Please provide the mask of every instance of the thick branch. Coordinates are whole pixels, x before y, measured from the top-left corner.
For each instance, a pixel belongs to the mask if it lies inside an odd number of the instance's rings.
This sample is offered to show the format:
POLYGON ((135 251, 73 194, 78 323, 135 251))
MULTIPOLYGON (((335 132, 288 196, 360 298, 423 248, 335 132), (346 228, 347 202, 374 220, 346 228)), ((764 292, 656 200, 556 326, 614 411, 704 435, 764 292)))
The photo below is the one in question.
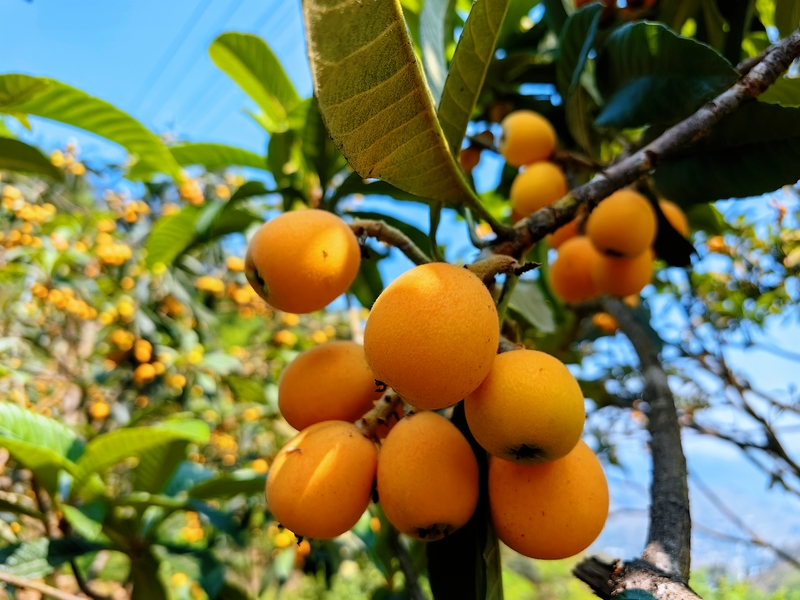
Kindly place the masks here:
POLYGON ((37 591, 46 597, 51 597, 57 600, 85 600, 84 598, 65 592, 53 587, 37 581, 34 581, 19 577, 0 571, 0 581, 7 583, 18 588, 25 588, 37 591))
POLYGON ((640 560, 633 560, 621 566, 618 562, 607 563, 596 557, 590 557, 577 565, 573 570, 573 574, 579 579, 587 584, 598 597, 608 600, 627 589, 641 589, 658 598, 669 600, 701 600, 691 588, 678 576, 661 571, 648 562, 640 560))
POLYGON ((495 253, 520 256, 547 234, 572 220, 576 215, 579 207, 585 204, 591 209, 613 192, 633 182, 656 167, 661 160, 674 155, 696 140, 708 134, 714 126, 726 116, 734 112, 744 103, 753 99, 766 90, 789 66, 800 53, 800 29, 777 44, 741 79, 729 89, 702 107, 697 112, 669 129, 648 145, 598 174, 588 183, 574 189, 564 198, 520 221, 514 226, 514 237, 510 239, 500 239, 491 246, 495 253))
MULTIPOLYGON (((401 397, 393 391, 387 391, 384 396, 375 402, 374 407, 359 420, 357 425, 365 435, 377 441, 376 433, 378 428, 388 422, 396 412, 403 401, 401 397)), ((380 382, 376 381, 376 385, 380 382)))
POLYGON ((389 245, 396 247, 412 261, 416 265, 420 265, 432 262, 408 237, 399 230, 389 225, 382 221, 356 219, 350 225, 353 232, 359 237, 365 236, 374 238, 389 245))

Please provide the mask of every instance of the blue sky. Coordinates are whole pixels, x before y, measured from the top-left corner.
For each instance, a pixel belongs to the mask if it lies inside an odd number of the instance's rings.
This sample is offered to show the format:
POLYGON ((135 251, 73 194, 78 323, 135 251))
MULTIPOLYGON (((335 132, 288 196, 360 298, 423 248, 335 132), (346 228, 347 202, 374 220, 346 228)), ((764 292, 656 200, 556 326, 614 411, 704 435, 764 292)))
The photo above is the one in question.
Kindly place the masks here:
MULTIPOLYGON (((169 132, 183 140, 221 142, 264 152, 267 139, 264 132, 241 109, 254 106, 238 87, 215 67, 206 52, 211 40, 224 31, 250 32, 262 36, 278 55, 301 95, 311 95, 311 81, 305 55, 299 0, 154 0, 122 1, 6 0, 0 4, 0 19, 4 24, 0 71, 52 77, 113 103, 159 133, 169 132)), ((766 491, 768 481, 733 448, 720 442, 687 434, 685 440, 690 469, 709 485, 747 522, 769 540, 788 546, 800 538, 800 501, 777 490, 766 491)), ((620 436, 625 470, 609 469, 612 492, 612 518, 595 548, 610 555, 628 557, 640 552, 646 532, 646 516, 637 510, 646 508, 649 462, 643 433, 620 436)), ((760 350, 730 351, 731 362, 752 377, 756 385, 764 390, 784 389, 791 383, 800 387, 800 374, 795 364, 760 350)), ((87 160, 116 160, 124 156, 119 148, 74 130, 34 119, 32 133, 16 128, 25 138, 47 149, 62 147, 69 138, 78 139, 87 160)), ((769 553, 723 543, 696 533, 694 547, 696 564, 723 563, 741 572, 771 560, 769 553)), ((441 241, 448 243, 448 259, 467 261, 475 256, 462 225, 448 217, 443 224, 441 241)), ((737 534, 737 530, 693 489, 691 506, 696 519, 711 528, 737 534)), ((425 208, 370 199, 369 206, 409 220, 427 230, 427 214, 425 208)), ((766 330, 771 343, 786 348, 796 347, 798 328, 775 323, 766 330)), ((500 160, 487 156, 477 175, 480 187, 488 188, 496 174, 500 160)), ((411 266, 402 256, 381 264, 388 279, 411 266)))

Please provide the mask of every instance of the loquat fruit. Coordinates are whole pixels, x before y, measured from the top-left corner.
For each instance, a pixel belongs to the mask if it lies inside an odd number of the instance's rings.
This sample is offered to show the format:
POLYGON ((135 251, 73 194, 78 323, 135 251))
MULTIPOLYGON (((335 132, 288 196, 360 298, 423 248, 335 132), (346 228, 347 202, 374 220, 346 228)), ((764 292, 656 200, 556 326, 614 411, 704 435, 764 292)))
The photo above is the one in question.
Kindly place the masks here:
POLYGON ((479 474, 477 460, 467 440, 450 421, 434 412, 424 411, 404 418, 393 428, 382 445, 378 460, 377 485, 380 502, 388 520, 401 532, 422 541, 432 541, 445 537, 465 524, 471 517, 477 505, 479 489, 478 484, 479 474))
POLYGON ((609 496, 607 481, 600 462, 590 448, 581 440, 568 455, 551 463, 539 465, 523 465, 494 457, 490 459, 488 484, 490 508, 494 529, 499 539, 521 554, 535 559, 555 560, 571 557, 583 551, 595 540, 602 530, 608 514, 609 496))
POLYGON ((513 213, 521 217, 526 217, 562 198, 568 192, 568 186, 566 178, 561 168, 553 162, 541 161, 528 166, 515 177, 510 190, 510 197, 513 213))
POLYGON ((322 210, 312 209, 284 213, 263 225, 251 240, 245 259, 245 273, 252 286, 261 297, 276 309, 294 313, 309 313, 323 308, 347 290, 356 277, 360 264, 360 250, 357 238, 350 228, 336 215, 322 210))
POLYGON ((467 173, 469 173, 479 164, 481 156, 481 150, 474 146, 469 146, 462 149, 459 155, 459 162, 462 169, 467 173))
POLYGON ((597 254, 591 268, 592 280, 600 293, 618 297, 622 297, 637 294, 651 281, 653 273, 653 252, 648 248, 640 255, 634 258, 618 258, 597 254))
POLYGON ((410 403, 421 409, 439 409, 456 403, 477 387, 489 371, 497 351, 499 340, 498 315, 491 295, 479 278, 466 269, 444 263, 432 263, 416 267, 398 277, 380 294, 371 311, 365 327, 364 344, 367 361, 376 378, 390 387, 410 403))
POLYGON ((539 351, 522 349, 498 354, 487 377, 476 390, 467 396, 464 403, 465 413, 470 430, 479 444, 490 453, 503 459, 526 464, 538 464, 555 460, 564 456, 572 450, 582 434, 585 418, 584 398, 579 384, 564 364, 553 356, 539 351))
POLYGON ((502 134, 499 141, 499 149, 508 164, 517 167, 548 159, 554 151, 557 139, 555 130, 549 121, 541 115, 533 111, 527 110, 517 110, 507 115, 502 122, 502 134))
POLYGON ((578 224, 577 219, 573 219, 573 220, 559 228, 554 233, 546 235, 546 239, 551 248, 557 249, 566 241, 579 235, 578 230, 578 224))
POLYGON ((375 377, 367 365, 363 346, 351 341, 335 341, 316 346, 298 355, 284 370, 279 383, 278 399, 280 412, 289 424, 300 430, 320 421, 335 420, 354 422, 372 408, 374 401, 381 397, 382 392, 376 390, 375 377))
POLYGON ((632 258, 638 256, 653 244, 656 235, 657 223, 655 212, 647 198, 632 190, 623 189, 615 192, 599 203, 589 216, 586 225, 586 233, 599 252, 615 257, 632 258))
POLYGON ((679 232, 683 237, 687 237, 690 230, 688 219, 682 209, 676 204, 668 200, 662 199, 659 202, 659 207, 667 220, 675 230, 679 232))
POLYGON ((550 283, 554 293, 563 301, 567 303, 576 303, 588 301, 598 295, 597 287, 592 277, 592 268, 596 258, 599 254, 587 237, 583 236, 576 236, 564 242, 559 248, 557 258, 551 266, 549 273, 550 283))
POLYGON ((267 476, 266 499, 270 512, 283 525, 299 536, 315 538, 331 538, 342 534, 355 525, 369 504, 377 466, 377 454, 374 444, 362 434, 355 425, 341 421, 324 421, 306 428, 286 444, 275 458, 267 476))

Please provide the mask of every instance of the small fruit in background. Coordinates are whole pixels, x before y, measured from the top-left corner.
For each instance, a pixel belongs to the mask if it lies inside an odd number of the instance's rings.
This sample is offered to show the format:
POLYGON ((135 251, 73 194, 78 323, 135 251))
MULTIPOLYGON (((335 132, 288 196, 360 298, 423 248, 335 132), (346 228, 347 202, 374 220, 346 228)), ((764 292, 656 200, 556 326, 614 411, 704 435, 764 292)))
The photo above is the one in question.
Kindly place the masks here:
POLYGON ((268 222, 257 231, 250 242, 245 261, 245 274, 256 292, 273 307, 283 311, 303 314, 322 309, 348 289, 356 277, 360 264, 360 250, 357 238, 345 222, 330 212, 311 209, 284 213, 268 222))
POLYGON ((604 312, 600 312, 592 316, 592 324, 598 329, 604 333, 608 334, 612 334, 616 332, 618 328, 618 323, 612 316, 604 312))
POLYGON ((408 402, 420 409, 439 409, 456 403, 476 388, 488 373, 497 352, 499 340, 498 317, 493 298, 479 278, 466 269, 444 263, 432 263, 416 267, 398 277, 380 294, 371 311, 365 327, 364 344, 367 361, 376 378, 392 388, 408 402))
POLYGON ((480 163, 481 151, 478 147, 470 145, 469 147, 463 148, 459 154, 459 163, 464 172, 469 173, 480 163))
POLYGON ((306 428, 286 444, 275 457, 267 478, 266 499, 270 512, 283 525, 299 536, 318 538, 330 538, 338 536, 352 528, 365 511, 369 503, 377 466, 377 454, 374 444, 353 424, 340 421, 325 421, 306 428))
POLYGON ((567 303, 576 303, 588 301, 598 295, 597 287, 592 276, 592 267, 596 258, 599 254, 587 237, 583 236, 576 236, 566 241, 559 247, 558 256, 551 266, 549 272, 550 284, 555 294, 563 301, 567 303))
POLYGON ((503 353, 497 356, 489 374, 477 389, 465 398, 464 407, 468 425, 477 442, 490 453, 501 458, 526 464, 538 464, 555 460, 564 456, 572 450, 582 434, 585 418, 584 397, 578 382, 563 363, 554 357, 543 352, 522 349, 503 353))
POLYGON ((527 110, 518 110, 506 115, 501 124, 503 132, 499 142, 498 148, 508 164, 517 167, 548 159, 555 149, 557 138, 555 130, 550 122, 543 116, 533 111, 527 110))
POLYGON ((615 258, 597 253, 591 268, 592 279, 597 289, 600 293, 618 297, 622 297, 637 294, 651 281, 653 274, 653 264, 654 260, 652 250, 648 249, 635 258, 615 258))
POLYGON ((690 230, 688 219, 682 209, 676 204, 668 200, 661 199, 663 200, 659 200, 659 207, 667 220, 675 230, 679 232, 684 237, 688 237, 690 230))
POLYGON ((568 190, 567 180, 561 168, 553 162, 541 161, 530 165, 523 169, 515 178, 511 186, 510 195, 512 209, 515 214, 525 217, 564 197, 568 190))
POLYGON ((476 508, 478 499, 478 464, 472 449, 464 436, 451 422, 434 412, 424 411, 404 418, 392 429, 382 446, 378 461, 377 484, 379 500, 388 520, 401 532, 422 541, 432 541, 442 538, 463 526, 470 519, 476 508))
POLYGON ((655 239, 657 228, 656 214, 647 198, 632 190, 623 189, 615 192, 601 202, 591 213, 586 224, 586 234, 600 253, 619 258, 633 258, 638 256, 651 246, 655 239))
POLYGON ((577 236, 578 234, 578 219, 573 219, 573 220, 559 228, 554 233, 546 235, 546 239, 551 248, 558 249, 564 242, 577 236))
POLYGON ((284 370, 279 382, 278 400, 280 412, 289 424, 295 428, 301 430, 315 423, 328 420, 355 421, 372 408, 374 401, 381 397, 382 392, 376 391, 375 377, 367 365, 363 346, 352 341, 334 341, 317 346, 298 355, 284 370))
POLYGON ((491 515, 495 531, 499 539, 521 554, 535 559, 556 560, 571 557, 588 548, 601 532, 608 516, 609 500, 608 484, 600 462, 592 450, 581 440, 568 455, 551 463, 539 465, 524 465, 491 457, 489 469, 489 495, 491 515))

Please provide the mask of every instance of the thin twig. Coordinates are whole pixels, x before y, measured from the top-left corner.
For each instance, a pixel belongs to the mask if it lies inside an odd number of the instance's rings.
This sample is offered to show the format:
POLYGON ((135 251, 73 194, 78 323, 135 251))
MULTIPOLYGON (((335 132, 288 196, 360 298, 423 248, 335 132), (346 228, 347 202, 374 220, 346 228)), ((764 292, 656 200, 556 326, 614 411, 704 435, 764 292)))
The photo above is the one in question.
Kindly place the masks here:
POLYGON ((356 219, 350 225, 352 231, 359 237, 365 236, 374 238, 380 241, 397 248, 411 260, 416 265, 420 265, 432 262, 408 237, 399 230, 389 225, 382 221, 356 219))
POLYGON ((88 583, 81 573, 75 560, 71 560, 70 563, 75 579, 80 590, 87 596, 93 600, 109 600, 109 597, 96 593, 89 588, 88 583))
POLYGON ((0 581, 4 582, 18 588, 25 588, 30 589, 57 600, 85 600, 85 598, 65 592, 41 582, 30 580, 0 571, 0 581))

